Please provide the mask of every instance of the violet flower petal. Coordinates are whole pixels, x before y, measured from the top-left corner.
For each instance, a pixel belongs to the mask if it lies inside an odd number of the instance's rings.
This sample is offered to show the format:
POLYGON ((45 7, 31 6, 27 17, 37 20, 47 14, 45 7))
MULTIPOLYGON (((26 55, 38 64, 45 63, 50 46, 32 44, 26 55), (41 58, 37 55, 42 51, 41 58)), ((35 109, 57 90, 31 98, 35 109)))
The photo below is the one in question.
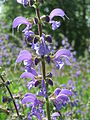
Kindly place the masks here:
POLYGON ((34 98, 36 97, 34 94, 30 93, 26 93, 24 96, 24 97, 31 96, 34 98))
POLYGON ((55 112, 50 116, 55 117, 59 117, 61 115, 57 112, 55 112))
POLYGON ((33 68, 31 68, 31 73, 36 76, 39 75, 35 72, 37 71, 33 68))
POLYGON ((58 102, 62 101, 60 102, 68 101, 68 96, 64 94, 60 94, 56 97, 56 101, 58 102))
POLYGON ((32 56, 30 52, 26 50, 22 50, 24 51, 21 51, 16 61, 18 63, 23 61, 24 60, 28 60, 32 59, 32 56))
POLYGON ((61 90, 60 88, 56 88, 54 92, 55 97, 56 96, 59 95, 59 94, 61 90))
POLYGON ((49 16, 50 17, 50 21, 51 20, 56 16, 64 17, 65 14, 63 10, 58 8, 57 8, 53 10, 52 10, 49 16))
POLYGON ((18 3, 23 4, 24 4, 24 0, 17 0, 18 3))
POLYGON ((72 92, 70 90, 66 89, 62 89, 60 93, 60 94, 64 94, 68 96, 71 96, 72 94, 72 92))
POLYGON ((28 4, 28 0, 17 0, 18 3, 27 5, 28 4))
POLYGON ((30 79, 34 80, 34 75, 32 73, 28 72, 25 72, 21 74, 20 78, 23 78, 21 79, 26 78, 32 78, 30 79))
POLYGON ((17 17, 16 17, 13 22, 13 28, 15 28, 19 25, 23 24, 30 25, 31 27, 32 24, 25 18, 21 16, 17 17))
POLYGON ((31 95, 32 96, 27 96, 22 99, 22 104, 25 104, 29 102, 34 103, 34 102, 36 98, 37 97, 35 97, 31 95))
POLYGON ((58 50, 55 54, 55 58, 53 59, 56 59, 61 56, 67 56, 68 58, 71 57, 71 54, 69 50, 63 49, 58 50))

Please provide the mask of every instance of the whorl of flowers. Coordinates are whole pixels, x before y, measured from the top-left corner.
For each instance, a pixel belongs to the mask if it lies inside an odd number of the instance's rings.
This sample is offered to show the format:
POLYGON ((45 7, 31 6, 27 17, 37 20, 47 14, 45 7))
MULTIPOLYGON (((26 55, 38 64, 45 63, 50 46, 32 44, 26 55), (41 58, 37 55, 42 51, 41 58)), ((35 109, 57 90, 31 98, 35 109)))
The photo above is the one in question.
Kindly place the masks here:
POLYGON ((24 34, 24 36, 28 44, 30 44, 32 49, 35 51, 35 55, 31 52, 27 50, 22 50, 19 55, 16 61, 18 63, 19 63, 23 62, 25 66, 25 72, 21 74, 21 78, 24 79, 28 78, 32 80, 27 85, 29 89, 30 89, 35 86, 35 87, 39 86, 40 89, 38 90, 36 95, 31 93, 26 93, 23 98, 22 100, 22 104, 24 104, 28 107, 28 103, 31 109, 30 113, 27 114, 27 116, 28 120, 32 118, 33 115, 37 117, 40 120, 45 119, 50 120, 54 120, 58 117, 60 117, 59 110, 61 109, 60 105, 61 106, 69 102, 69 98, 72 94, 71 90, 65 89, 56 88, 53 94, 49 95, 48 85, 49 87, 49 85, 53 86, 53 80, 51 79, 52 75, 50 72, 49 75, 45 68, 46 61, 49 65, 51 62, 54 63, 57 69, 61 69, 64 65, 64 64, 68 65, 72 64, 70 62, 71 54, 69 50, 63 49, 58 50, 53 56, 51 53, 51 51, 50 46, 52 42, 52 38, 51 35, 47 35, 44 33, 42 31, 43 22, 47 22, 49 23, 47 24, 52 26, 52 30, 55 30, 60 27, 61 23, 59 21, 55 21, 54 18, 54 17, 58 16, 62 18, 67 17, 63 10, 59 8, 52 10, 50 14, 45 16, 46 15, 40 17, 39 8, 39 7, 37 3, 41 2, 39 3, 41 4, 45 2, 42 0, 41 1, 37 0, 17 0, 18 3, 22 4, 26 7, 31 6, 35 8, 36 12, 36 17, 33 19, 23 18, 25 17, 20 16, 15 18, 13 22, 13 28, 20 27, 20 25, 25 24, 26 26, 26 28, 22 31, 24 34), (42 72, 39 76, 35 69, 35 66, 38 66, 41 61, 42 67, 42 72), (55 112, 51 114, 50 107, 50 103, 51 101, 56 108, 56 112, 55 112), (32 29, 33 25, 38 25, 38 33, 40 33, 36 35, 32 29), (44 111, 43 107, 46 102, 46 112, 44 111), (44 113, 47 113, 47 117, 46 114, 44 113), (42 99, 42 100, 40 99, 41 97, 42 99))

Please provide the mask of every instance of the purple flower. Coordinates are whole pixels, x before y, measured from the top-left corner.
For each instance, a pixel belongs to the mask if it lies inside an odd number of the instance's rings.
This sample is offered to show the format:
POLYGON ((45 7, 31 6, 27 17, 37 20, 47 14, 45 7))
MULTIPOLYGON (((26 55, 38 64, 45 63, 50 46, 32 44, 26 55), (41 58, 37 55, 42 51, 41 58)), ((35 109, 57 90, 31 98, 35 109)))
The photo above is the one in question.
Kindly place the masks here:
POLYGON ((55 30, 60 26, 60 22, 56 21, 53 20, 54 17, 57 16, 64 18, 62 17, 66 16, 63 10, 58 8, 57 8, 55 9, 51 12, 49 16, 50 20, 50 22, 52 25, 52 29, 55 30))
POLYGON ((39 85, 39 81, 35 79, 34 79, 30 81, 29 81, 27 85, 27 88, 30 90, 33 86, 37 87, 39 85))
POLYGON ((35 36, 34 33, 35 32, 29 31, 27 28, 22 31, 25 32, 24 35, 26 38, 28 42, 32 42, 32 38, 35 36))
POLYGON ((64 94, 68 96, 71 96, 72 94, 72 92, 70 90, 66 89, 62 89, 60 93, 60 94, 64 94))
POLYGON ((29 20, 21 16, 18 17, 16 17, 13 22, 13 28, 17 28, 16 27, 21 25, 24 24, 26 25, 26 28, 21 32, 24 32, 24 36, 25 36, 28 42, 32 42, 31 41, 34 36, 34 32, 30 31, 30 29, 32 26, 32 24, 28 21, 29 20))
POLYGON ((60 25, 60 22, 56 21, 50 21, 50 22, 52 25, 52 30, 55 30, 60 27, 61 23, 60 25))
POLYGON ((60 88, 56 88, 54 92, 55 97, 56 96, 60 93, 61 89, 60 88))
MULTIPOLYGON (((27 102, 28 103, 32 104, 29 106, 32 108, 31 112, 31 116, 32 115, 36 116, 39 120, 41 120, 40 112, 41 111, 37 110, 37 106, 42 104, 36 97, 35 95, 31 93, 27 93, 25 96, 24 94, 24 98, 22 100, 22 104, 26 104, 27 106, 27 102)), ((38 109, 39 109, 39 108, 38 107, 38 109)))
POLYGON ((69 63, 71 56, 71 55, 70 51, 65 49, 60 49, 62 50, 58 50, 55 54, 55 58, 54 56, 53 62, 55 63, 57 69, 61 68, 60 69, 63 67, 64 63, 68 65, 71 65, 70 61, 69 63))
POLYGON ((32 73, 28 72, 25 72, 21 74, 20 78, 23 78, 21 79, 25 78, 29 78, 34 79, 34 75, 32 73))
POLYGON ((32 56, 30 52, 26 50, 22 50, 24 51, 21 51, 16 61, 17 63, 21 62, 25 60, 31 60, 32 58, 32 56))
POLYGON ((22 100, 22 104, 25 104, 29 102, 33 104, 36 98, 36 96, 34 94, 30 93, 26 94, 25 94, 23 99, 22 100))
POLYGON ((58 120, 55 118, 60 116, 61 115, 57 112, 54 112, 51 116, 51 120, 58 120))
POLYGON ((21 16, 17 17, 16 17, 13 22, 13 28, 17 28, 15 27, 19 26, 23 24, 27 25, 27 28, 31 28, 32 26, 32 24, 25 18, 21 16))
POLYGON ((24 77, 28 77, 29 75, 29 73, 31 73, 36 76, 37 76, 37 74, 34 68, 33 69, 34 65, 34 64, 32 60, 32 56, 30 52, 26 50, 22 50, 24 51, 21 51, 16 61, 18 63, 24 61, 25 69, 26 73, 24 73, 24 77))
POLYGON ((60 94, 56 97, 56 101, 59 102, 64 102, 68 101, 68 96, 64 94, 60 94))
POLYGON ((41 87, 41 91, 37 94, 40 96, 45 96, 45 98, 47 98, 47 94, 46 87, 45 80, 42 80, 41 87))
POLYGON ((27 87, 29 90, 34 86, 36 87, 36 85, 40 84, 36 82, 39 82, 34 78, 34 74, 33 74, 29 72, 25 72, 21 74, 20 78, 23 78, 21 79, 26 78, 31 78, 32 80, 28 82, 27 87))
POLYGON ((72 94, 72 92, 71 91, 67 89, 63 89, 61 90, 60 88, 56 88, 53 95, 51 95, 50 100, 54 101, 54 104, 57 110, 61 110, 62 108, 62 106, 66 106, 66 104, 69 100, 69 96, 73 95, 72 94))
POLYGON ((34 64, 32 60, 24 60, 25 70, 27 72, 29 72, 35 75, 36 77, 37 75, 36 70, 34 68, 34 64))
POLYGON ((67 89, 63 89, 61 90, 58 88, 56 88, 54 94, 56 97, 56 101, 58 102, 62 101, 60 102, 67 102, 69 100, 68 97, 69 96, 73 95, 72 94, 72 92, 71 91, 67 89))
POLYGON ((48 55, 50 53, 50 49, 48 47, 45 42, 45 36, 43 34, 41 38, 42 40, 40 46, 39 48, 38 46, 38 50, 37 48, 36 53, 42 56, 44 55, 48 55))
POLYGON ((24 5, 25 6, 29 5, 28 4, 28 0, 17 0, 17 2, 24 5))

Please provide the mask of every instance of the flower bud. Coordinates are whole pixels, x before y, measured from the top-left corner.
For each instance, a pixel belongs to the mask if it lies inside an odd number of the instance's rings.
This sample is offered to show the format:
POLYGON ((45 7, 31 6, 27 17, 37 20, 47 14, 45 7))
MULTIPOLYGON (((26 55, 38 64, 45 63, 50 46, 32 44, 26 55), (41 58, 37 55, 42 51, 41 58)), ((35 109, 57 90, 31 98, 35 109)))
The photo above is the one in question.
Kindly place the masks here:
POLYGON ((52 40, 51 35, 47 35, 46 37, 46 41, 50 43, 52 43, 52 40))
POLYGON ((49 83, 52 87, 53 86, 53 82, 52 79, 48 79, 48 85, 49 83))
POLYGON ((49 77, 51 78, 52 77, 52 73, 50 73, 46 76, 49 77))
POLYGON ((34 37, 33 42, 34 40, 34 44, 36 44, 38 42, 38 38, 36 37, 34 37))
POLYGON ((27 38, 26 36, 27 42, 31 43, 32 39, 32 37, 31 36, 27 36, 27 38))
POLYGON ((9 84, 10 86, 10 81, 9 80, 6 82, 8 86, 9 84))
POLYGON ((48 56, 45 58, 47 63, 49 64, 51 60, 50 56, 48 56))
POLYGON ((33 0, 30 0, 30 6, 34 5, 33 4, 33 0))
POLYGON ((35 87, 36 87, 41 83, 38 81, 39 80, 35 81, 35 87))
POLYGON ((35 16, 34 21, 34 23, 37 24, 38 22, 38 20, 35 16))
POLYGON ((7 97, 4 97, 3 95, 2 101, 3 103, 7 102, 7 97))
POLYGON ((50 20, 49 16, 46 16, 46 22, 49 22, 50 20))
POLYGON ((4 96, 3 95, 2 101, 3 103, 8 102, 10 103, 12 99, 8 97, 4 96))
POLYGON ((40 60, 37 58, 35 58, 35 65, 37 65, 38 64, 40 60))

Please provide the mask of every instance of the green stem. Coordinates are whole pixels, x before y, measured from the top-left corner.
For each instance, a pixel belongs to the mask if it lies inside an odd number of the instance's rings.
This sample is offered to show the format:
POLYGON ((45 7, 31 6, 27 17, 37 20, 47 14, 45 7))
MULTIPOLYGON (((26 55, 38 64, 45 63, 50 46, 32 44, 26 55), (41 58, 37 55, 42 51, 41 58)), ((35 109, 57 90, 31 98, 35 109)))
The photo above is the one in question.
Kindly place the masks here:
MULTIPOLYGON (((7 84, 5 85, 10 95, 14 105, 16 112, 18 117, 20 118, 19 114, 15 101, 11 92, 7 84)), ((5 81, 3 77, 2 76, 1 74, 0 77, 3 83, 5 83, 5 81)))
MULTIPOLYGON (((47 116, 48 120, 51 120, 50 113, 49 100, 47 95, 46 101, 46 108, 47 116)), ((42 69, 43 79, 45 80, 46 79, 45 70, 45 59, 43 55, 42 57, 42 69)), ((48 84, 46 80, 46 89, 48 92, 48 84)), ((46 93, 47 94, 48 96, 48 93, 46 93)))
MULTIPOLYGON (((42 27, 40 17, 39 9, 37 7, 36 10, 36 14, 38 18, 38 29, 39 35, 41 38, 42 34, 42 27)), ((49 107, 50 109, 49 104, 49 100, 47 95, 46 102, 46 107, 47 119, 50 120, 51 120, 50 114, 50 110, 49 107)), ((42 58, 42 69, 43 79, 45 80, 46 79, 45 70, 45 60, 44 56, 40 57, 42 58)), ((48 84, 46 80, 46 89, 48 92, 48 84)), ((47 92, 47 94, 48 94, 48 93, 47 92)))

